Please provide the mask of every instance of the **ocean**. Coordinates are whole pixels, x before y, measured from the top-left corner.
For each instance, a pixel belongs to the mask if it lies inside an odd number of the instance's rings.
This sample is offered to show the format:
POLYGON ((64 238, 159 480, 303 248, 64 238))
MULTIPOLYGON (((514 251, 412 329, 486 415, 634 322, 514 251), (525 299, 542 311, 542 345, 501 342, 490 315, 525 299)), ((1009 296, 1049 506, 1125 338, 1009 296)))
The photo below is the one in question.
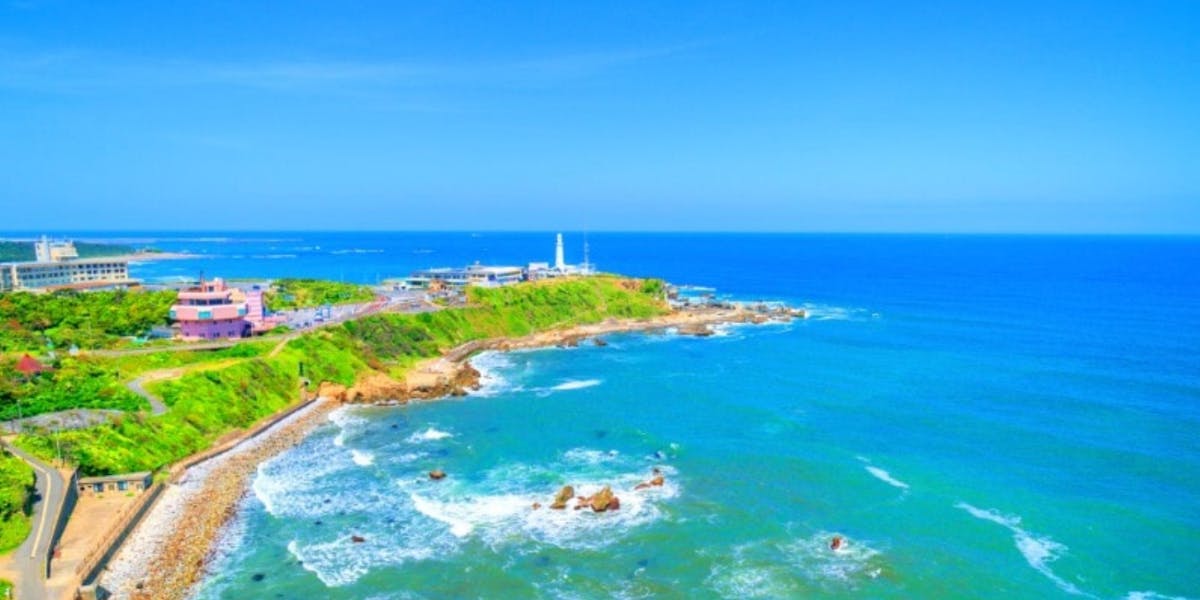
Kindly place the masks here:
MULTIPOLYGON (((1200 237, 642 234, 588 234, 590 258, 603 270, 661 277, 735 299, 784 301, 809 308, 810 318, 784 325, 726 326, 712 339, 640 334, 609 336, 610 345, 483 355, 474 362, 485 374, 485 388, 469 397, 407 407, 344 407, 299 446, 260 466, 197 598, 788 598, 1200 598, 1200 237), (610 484, 622 500, 618 513, 532 511, 566 483, 584 493, 610 484), (656 467, 667 479, 663 487, 633 491, 656 467), (448 479, 431 483, 424 473, 444 468, 448 479), (835 534, 847 541, 837 552, 828 547, 835 534)), ((201 257, 135 265, 135 275, 151 280, 196 275, 236 277, 312 276, 370 283, 420 267, 553 260, 553 233, 479 233, 77 234, 81 238, 123 238, 201 257)), ((567 233, 568 262, 581 260, 583 234, 567 233)))

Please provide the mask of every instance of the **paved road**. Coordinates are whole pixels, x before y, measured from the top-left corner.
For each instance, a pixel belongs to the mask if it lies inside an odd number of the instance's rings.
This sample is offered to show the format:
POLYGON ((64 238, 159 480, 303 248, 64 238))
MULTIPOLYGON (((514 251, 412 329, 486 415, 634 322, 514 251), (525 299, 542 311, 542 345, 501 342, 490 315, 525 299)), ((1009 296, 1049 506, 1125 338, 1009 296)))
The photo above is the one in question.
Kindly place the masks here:
POLYGON ((63 508, 67 482, 55 468, 4 441, 3 445, 10 452, 24 460, 33 467, 37 478, 36 484, 38 497, 33 506, 31 534, 12 556, 13 567, 18 574, 15 592, 18 600, 42 600, 50 597, 46 588, 53 531, 63 508))

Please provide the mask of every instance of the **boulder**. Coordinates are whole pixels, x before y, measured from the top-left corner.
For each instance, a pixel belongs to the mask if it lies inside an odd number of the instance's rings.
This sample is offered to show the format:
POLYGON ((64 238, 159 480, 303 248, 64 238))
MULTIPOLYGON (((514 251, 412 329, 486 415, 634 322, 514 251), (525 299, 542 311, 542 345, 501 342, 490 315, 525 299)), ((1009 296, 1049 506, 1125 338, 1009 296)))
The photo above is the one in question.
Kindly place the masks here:
POLYGON ((440 469, 436 469, 429 472, 430 479, 435 480, 440 480, 446 478, 446 473, 440 469))
POLYGON ((603 512, 609 509, 615 497, 610 487, 606 485, 598 492, 591 497, 588 502, 594 512, 603 512))
POLYGON ((532 510, 537 510, 541 508, 542 504, 538 502, 534 502, 532 505, 532 510))
POLYGON ((354 543, 361 543, 365 542, 365 538, 361 536, 357 535, 352 535, 350 540, 354 543))
POLYGON ((678 327, 679 334, 703 337, 711 336, 715 333, 709 325, 704 323, 686 323, 678 327))
POLYGON ((602 338, 593 338, 593 345, 599 347, 603 347, 608 346, 608 342, 602 338))
POLYGON ((549 508, 557 510, 565 509, 568 501, 575 495, 574 489, 571 485, 566 485, 558 492, 549 508))

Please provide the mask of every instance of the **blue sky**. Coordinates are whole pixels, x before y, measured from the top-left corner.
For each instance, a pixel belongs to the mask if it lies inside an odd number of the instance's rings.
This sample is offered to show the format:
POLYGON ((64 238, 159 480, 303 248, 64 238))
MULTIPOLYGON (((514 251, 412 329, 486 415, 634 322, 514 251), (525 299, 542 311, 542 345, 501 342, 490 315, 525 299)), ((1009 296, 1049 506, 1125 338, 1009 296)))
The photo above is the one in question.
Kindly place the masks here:
POLYGON ((0 230, 131 229, 504 229, 1200 233, 1200 2, 872 2, 502 3, 424 2, 148 3, 0 0, 0 230))

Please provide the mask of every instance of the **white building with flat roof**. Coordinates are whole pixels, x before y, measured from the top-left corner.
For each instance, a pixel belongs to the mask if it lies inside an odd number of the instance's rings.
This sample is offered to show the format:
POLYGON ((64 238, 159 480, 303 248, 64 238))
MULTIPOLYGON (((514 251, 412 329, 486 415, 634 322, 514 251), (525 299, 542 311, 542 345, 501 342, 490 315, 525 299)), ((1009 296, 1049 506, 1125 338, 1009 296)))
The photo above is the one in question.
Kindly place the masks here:
POLYGON ((51 291, 65 289, 84 289, 108 287, 125 287, 139 283, 129 276, 128 260, 120 258, 103 258, 79 259, 73 243, 68 241, 53 242, 44 236, 34 244, 36 260, 31 262, 0 263, 0 292, 21 290, 34 291, 51 291))

